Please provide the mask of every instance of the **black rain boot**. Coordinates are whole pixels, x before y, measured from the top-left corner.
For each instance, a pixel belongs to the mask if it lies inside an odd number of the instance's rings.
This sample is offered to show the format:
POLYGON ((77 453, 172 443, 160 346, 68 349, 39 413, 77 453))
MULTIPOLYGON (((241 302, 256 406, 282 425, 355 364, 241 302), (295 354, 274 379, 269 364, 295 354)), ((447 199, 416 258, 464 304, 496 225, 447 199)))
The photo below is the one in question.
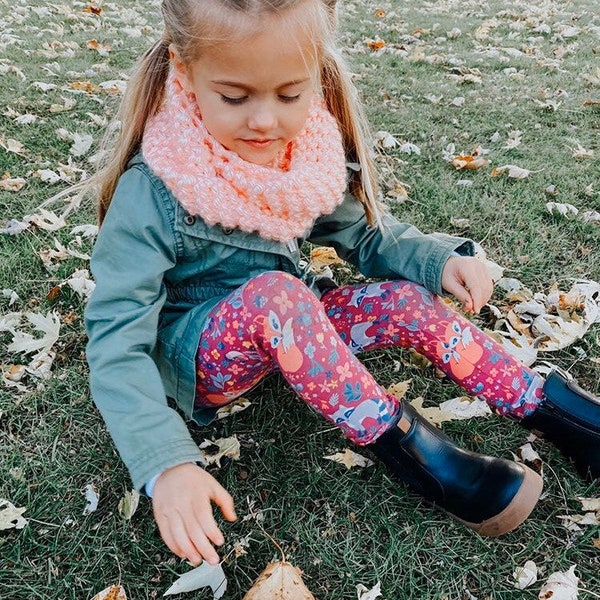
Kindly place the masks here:
POLYGON ((403 410, 398 422, 368 447, 387 465, 395 476, 410 486, 423 497, 482 535, 495 537, 514 529, 526 519, 534 508, 541 493, 543 484, 542 478, 528 467, 508 460, 489 457, 458 448, 446 435, 419 415, 412 406, 403 401, 403 410))
POLYGON ((573 460, 578 471, 583 477, 592 480, 600 478, 600 399, 585 391, 558 371, 553 371, 548 377, 543 388, 544 397, 534 412, 519 422, 537 435, 554 443, 565 455, 573 460))

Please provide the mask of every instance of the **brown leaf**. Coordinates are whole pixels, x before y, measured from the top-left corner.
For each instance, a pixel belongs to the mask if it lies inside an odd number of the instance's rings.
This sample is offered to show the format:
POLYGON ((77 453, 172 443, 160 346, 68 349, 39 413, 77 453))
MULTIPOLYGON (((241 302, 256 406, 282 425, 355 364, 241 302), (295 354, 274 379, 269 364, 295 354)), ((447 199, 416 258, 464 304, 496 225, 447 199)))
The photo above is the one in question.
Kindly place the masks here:
POLYGON ((116 584, 108 587, 97 594, 91 600, 128 600, 124 588, 120 585, 116 584))
POLYGON ((279 562, 269 563, 252 587, 246 594, 242 600, 315 600, 315 598, 304 584, 301 577, 301 571, 286 561, 277 561, 279 562))
POLYGON ((481 156, 463 155, 457 156, 452 160, 452 165, 458 170, 462 169, 469 170, 475 170, 485 166, 489 164, 489 160, 481 156))

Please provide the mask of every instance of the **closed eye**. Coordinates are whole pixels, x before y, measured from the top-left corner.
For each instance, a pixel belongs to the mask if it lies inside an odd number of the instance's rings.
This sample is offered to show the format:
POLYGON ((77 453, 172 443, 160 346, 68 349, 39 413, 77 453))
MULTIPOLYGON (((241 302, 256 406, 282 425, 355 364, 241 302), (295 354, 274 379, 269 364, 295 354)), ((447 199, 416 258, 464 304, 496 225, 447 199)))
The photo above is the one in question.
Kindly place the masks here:
POLYGON ((298 101, 300 98, 300 94, 293 96, 279 95, 278 97, 281 102, 288 103, 292 103, 298 101))
POLYGON ((248 98, 248 96, 236 97, 229 97, 222 94, 220 94, 221 98, 224 103, 232 105, 236 105, 243 104, 248 98))

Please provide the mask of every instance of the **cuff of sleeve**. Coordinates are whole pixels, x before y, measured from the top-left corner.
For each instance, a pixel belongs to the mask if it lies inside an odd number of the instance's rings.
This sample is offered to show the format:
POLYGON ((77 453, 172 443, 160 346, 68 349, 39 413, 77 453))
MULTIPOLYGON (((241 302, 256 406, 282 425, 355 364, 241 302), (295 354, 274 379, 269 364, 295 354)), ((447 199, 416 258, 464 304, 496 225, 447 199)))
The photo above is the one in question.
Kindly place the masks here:
POLYGON ((164 471, 162 471, 158 473, 147 482, 144 487, 144 491, 146 495, 150 498, 153 498, 154 492, 154 487, 156 483, 156 482, 160 476, 164 471))

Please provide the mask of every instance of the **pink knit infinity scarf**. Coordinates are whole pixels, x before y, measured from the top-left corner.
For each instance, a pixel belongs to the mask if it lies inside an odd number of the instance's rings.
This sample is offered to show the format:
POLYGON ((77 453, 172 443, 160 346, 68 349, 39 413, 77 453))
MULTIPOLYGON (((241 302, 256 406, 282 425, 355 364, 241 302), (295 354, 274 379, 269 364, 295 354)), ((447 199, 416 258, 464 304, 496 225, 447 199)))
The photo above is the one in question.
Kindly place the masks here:
POLYGON ((167 81, 165 101, 159 112, 148 121, 143 138, 142 151, 145 161, 155 174, 162 179, 180 203, 190 214, 201 217, 209 225, 219 224, 226 228, 238 228, 247 232, 257 232, 261 237, 286 243, 307 233, 318 216, 331 213, 342 201, 346 185, 345 159, 341 135, 335 120, 317 97, 312 103, 307 121, 302 131, 274 160, 274 166, 257 165, 244 160, 221 145, 205 128, 194 96, 185 93, 172 73, 167 81))

